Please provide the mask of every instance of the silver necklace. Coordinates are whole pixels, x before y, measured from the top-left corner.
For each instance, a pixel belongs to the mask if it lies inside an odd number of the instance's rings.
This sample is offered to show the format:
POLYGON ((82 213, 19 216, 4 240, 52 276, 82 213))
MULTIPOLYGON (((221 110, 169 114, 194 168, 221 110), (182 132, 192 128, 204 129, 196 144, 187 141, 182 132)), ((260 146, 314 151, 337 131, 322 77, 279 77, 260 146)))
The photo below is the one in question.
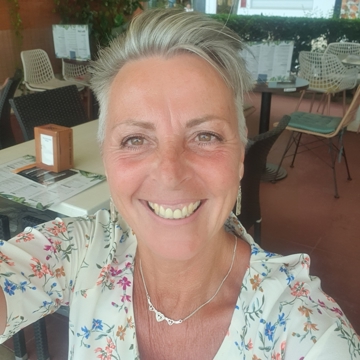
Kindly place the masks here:
POLYGON ((140 266, 140 272, 142 279, 146 295, 147 300, 149 307, 149 311, 155 312, 155 317, 157 322, 166 321, 170 325, 176 324, 180 324, 191 317, 203 307, 209 303, 213 300, 220 290, 222 286, 228 277, 233 267, 236 252, 237 244, 237 239, 235 235, 235 244, 233 252, 231 264, 227 273, 220 284, 213 296, 187 316, 183 319, 175 320, 169 318, 155 308, 151 302, 146 285, 143 274, 141 259, 139 264, 140 266))

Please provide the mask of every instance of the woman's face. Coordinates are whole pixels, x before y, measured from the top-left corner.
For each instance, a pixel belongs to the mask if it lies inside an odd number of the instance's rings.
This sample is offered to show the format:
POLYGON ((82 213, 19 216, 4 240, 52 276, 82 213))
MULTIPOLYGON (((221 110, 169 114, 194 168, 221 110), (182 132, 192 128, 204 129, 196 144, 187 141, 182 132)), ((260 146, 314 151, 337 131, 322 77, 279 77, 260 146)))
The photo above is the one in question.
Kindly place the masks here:
POLYGON ((233 207, 243 169, 243 148, 238 135, 237 118, 233 94, 213 67, 196 55, 182 54, 167 59, 160 57, 151 57, 127 63, 116 76, 111 86, 108 115, 103 150, 103 159, 112 197, 118 210, 136 234, 140 245, 158 256, 169 259, 189 259, 204 248, 209 242, 218 240, 223 234, 223 225, 233 207))

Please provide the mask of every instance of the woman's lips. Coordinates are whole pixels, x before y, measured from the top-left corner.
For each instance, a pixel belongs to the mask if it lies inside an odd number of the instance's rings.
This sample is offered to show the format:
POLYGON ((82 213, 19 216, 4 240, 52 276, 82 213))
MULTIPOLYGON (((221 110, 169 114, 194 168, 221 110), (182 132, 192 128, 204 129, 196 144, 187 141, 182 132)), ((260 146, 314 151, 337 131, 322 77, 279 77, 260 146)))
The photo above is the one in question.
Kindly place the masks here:
POLYGON ((183 219, 190 216, 191 215, 198 209, 201 203, 200 199, 198 201, 185 205, 180 208, 170 208, 165 205, 163 205, 151 202, 148 202, 149 207, 151 208, 156 215, 162 218, 169 219, 183 219))

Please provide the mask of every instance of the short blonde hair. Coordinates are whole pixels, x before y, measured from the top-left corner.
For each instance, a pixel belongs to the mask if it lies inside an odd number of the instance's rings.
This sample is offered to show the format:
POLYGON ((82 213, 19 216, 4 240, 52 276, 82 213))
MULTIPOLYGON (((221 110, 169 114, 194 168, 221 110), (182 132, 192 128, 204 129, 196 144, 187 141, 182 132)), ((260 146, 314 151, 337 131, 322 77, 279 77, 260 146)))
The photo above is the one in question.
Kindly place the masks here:
POLYGON ((119 71, 127 62, 151 56, 159 56, 170 57, 179 53, 188 52, 198 55, 214 67, 222 77, 229 88, 233 89, 238 118, 238 125, 241 141, 245 145, 247 141, 246 135, 247 133, 245 119, 243 113, 243 94, 251 88, 251 79, 240 52, 244 47, 238 35, 224 25, 201 13, 170 9, 156 9, 143 12, 133 19, 125 35, 120 36, 112 41, 109 47, 100 50, 98 60, 94 61, 91 68, 92 76, 92 88, 99 102, 100 108, 98 136, 98 141, 101 147, 104 140, 110 88, 113 80, 119 71))

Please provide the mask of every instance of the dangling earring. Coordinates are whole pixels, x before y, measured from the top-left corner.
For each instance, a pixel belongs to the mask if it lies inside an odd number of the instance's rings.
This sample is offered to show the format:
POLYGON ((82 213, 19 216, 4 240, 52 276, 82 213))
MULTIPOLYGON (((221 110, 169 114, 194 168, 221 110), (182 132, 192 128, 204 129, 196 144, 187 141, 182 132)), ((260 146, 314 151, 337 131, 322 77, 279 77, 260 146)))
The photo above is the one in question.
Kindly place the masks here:
POLYGON ((239 185, 239 187, 237 197, 236 205, 236 209, 235 213, 237 217, 238 216, 241 214, 241 199, 242 195, 241 190, 241 185, 239 185))
POLYGON ((111 221, 114 223, 116 223, 118 219, 118 213, 112 198, 110 195, 110 213, 111 221))

